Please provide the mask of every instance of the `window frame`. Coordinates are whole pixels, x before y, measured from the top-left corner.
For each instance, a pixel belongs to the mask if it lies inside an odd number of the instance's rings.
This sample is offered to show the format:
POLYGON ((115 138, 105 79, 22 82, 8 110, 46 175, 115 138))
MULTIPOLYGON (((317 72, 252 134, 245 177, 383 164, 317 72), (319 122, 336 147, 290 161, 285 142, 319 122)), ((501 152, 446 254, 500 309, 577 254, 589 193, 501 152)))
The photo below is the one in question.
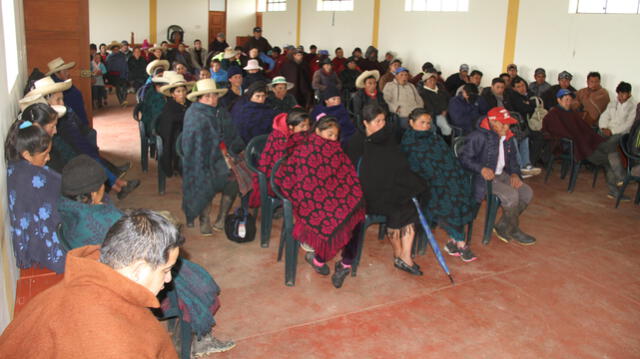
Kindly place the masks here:
POLYGON ((404 8, 405 12, 454 12, 465 13, 469 12, 470 0, 405 0, 404 8), (456 1, 455 9, 447 8, 444 8, 450 5, 447 3, 452 1, 456 1))
POLYGON ((604 4, 602 11, 580 11, 580 2, 583 1, 583 3, 590 0, 569 0, 569 8, 568 10, 569 14, 582 15, 588 14, 591 15, 640 15, 640 0, 632 0, 636 1, 635 12, 609 12, 609 0, 600 0, 604 2, 604 4))
POLYGON ((5 75, 6 75, 8 91, 11 92, 17 81, 20 70, 20 55, 18 47, 18 34, 16 18, 16 11, 15 0, 3 0, 1 6, 2 14, 4 50, 5 64, 5 75))
POLYGON ((268 12, 282 12, 287 11, 287 0, 258 0, 256 4, 257 12, 261 13, 268 12), (283 8, 280 8, 283 4, 283 8))
POLYGON ((316 12, 350 12, 354 11, 355 7, 355 0, 316 0, 316 12), (337 5, 342 4, 346 4, 345 9, 331 8, 325 8, 329 4, 333 4, 337 5))

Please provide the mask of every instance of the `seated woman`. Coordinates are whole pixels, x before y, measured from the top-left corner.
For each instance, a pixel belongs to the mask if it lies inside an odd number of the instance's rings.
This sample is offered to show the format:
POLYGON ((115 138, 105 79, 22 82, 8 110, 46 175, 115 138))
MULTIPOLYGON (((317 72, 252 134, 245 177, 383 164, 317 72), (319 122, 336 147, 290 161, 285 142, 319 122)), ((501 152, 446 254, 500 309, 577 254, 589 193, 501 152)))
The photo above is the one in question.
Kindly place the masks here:
POLYGON ((401 145, 402 150, 407 156, 411 170, 420 176, 429 183, 429 190, 423 198, 422 203, 427 220, 431 223, 437 223, 445 230, 450 238, 444 249, 452 256, 460 256, 463 261, 467 262, 474 261, 476 257, 465 242, 464 226, 474 220, 476 204, 474 199, 469 177, 462 168, 449 146, 445 142, 432 128, 432 118, 427 110, 420 108, 413 110, 409 117, 409 128, 403 135, 401 145))
POLYGON ((329 87, 322 91, 320 96, 321 102, 315 106, 311 113, 311 116, 314 120, 323 114, 329 116, 335 117, 339 121, 340 129, 340 141, 343 147, 346 148, 348 141, 355 132, 355 128, 352 120, 345 106, 343 105, 339 90, 334 87, 329 87))
POLYGON ((254 137, 264 134, 268 134, 271 132, 273 120, 277 113, 270 106, 265 103, 267 91, 265 83, 261 82, 256 82, 251 85, 243 96, 233 107, 231 111, 231 116, 239 134, 246 144, 254 137))
POLYGON ((57 199, 60 193, 61 179, 59 174, 45 166, 51 149, 51 137, 43 128, 28 121, 17 120, 10 128, 5 143, 5 157, 8 162, 7 173, 7 183, 9 216, 11 227, 11 234, 15 256, 18 267, 23 268, 29 268, 35 265, 47 268, 57 273, 63 273, 65 264, 65 251, 58 239, 56 229, 60 219, 57 209, 57 199))
MULTIPOLYGON (((118 198, 123 199, 140 185, 140 180, 132 180, 126 181, 121 178, 130 167, 130 163, 120 166, 115 165, 100 156, 98 147, 96 146, 95 131, 83 125, 71 108, 67 106, 66 115, 58 119, 56 127, 57 135, 71 148, 74 153, 72 157, 79 154, 86 154, 92 157, 102 165, 108 177, 108 183, 111 189, 118 194, 118 198)), ((34 87, 26 96, 32 96, 41 95, 50 106, 65 106, 63 99, 63 91, 70 86, 71 80, 59 83, 54 83, 50 77, 45 77, 35 82, 34 87)), ((53 169, 61 171, 62 167, 53 169)))
POLYGON ((328 275, 331 271, 326 263, 342 250, 342 259, 336 262, 332 282, 336 288, 340 288, 351 269, 352 264, 357 254, 358 236, 365 214, 364 198, 355 168, 343 151, 338 141, 340 129, 337 118, 325 116, 315 123, 313 131, 306 139, 296 146, 276 175, 284 196, 292 201, 295 221, 293 235, 295 239, 313 248, 315 252, 310 252, 305 255, 306 260, 316 272, 322 275, 328 275))
MULTIPOLYGON (((271 175, 271 170, 277 161, 281 158, 286 155, 287 148, 300 140, 289 141, 293 135, 300 133, 296 138, 304 138, 310 127, 311 120, 308 114, 301 109, 294 109, 289 114, 281 113, 274 118, 272 133, 269 135, 257 166, 258 170, 266 174, 267 180, 271 175)), ((258 176, 254 174, 253 179, 253 190, 250 195, 249 206, 253 208, 260 206, 260 192, 258 180, 258 176)), ((269 196, 275 197, 268 180, 267 184, 269 196)))
POLYGON ((160 88, 162 94, 168 98, 166 103, 157 119, 156 130, 157 134, 162 138, 163 146, 163 153, 159 160, 162 170, 167 177, 171 177, 176 172, 180 173, 180 160, 176 151, 176 141, 183 128, 184 116, 186 111, 191 103, 186 96, 188 91, 193 87, 193 83, 188 83, 182 75, 177 74, 173 74, 165 78, 170 82, 160 88))
POLYGON ((380 77, 379 71, 375 70, 370 71, 364 71, 356 79, 355 85, 358 89, 352 97, 350 101, 350 110, 355 117, 356 115, 356 124, 361 122, 363 108, 368 104, 375 103, 383 107, 383 108, 387 114, 389 111, 388 106, 385 101, 382 92, 378 90, 378 86, 377 82, 380 77))
POLYGON ((395 267, 414 275, 422 275, 420 268, 413 260, 411 256, 411 251, 415 235, 415 224, 418 219, 417 211, 411 199, 424 192, 427 188, 425 181, 420 177, 411 171, 408 161, 396 141, 394 124, 385 122, 386 112, 382 107, 376 104, 369 104, 363 108, 362 130, 355 133, 350 140, 347 153, 354 164, 359 167, 359 175, 367 206, 367 213, 386 216, 387 235, 393 248, 395 267))
MULTIPOLYGON (((62 235, 72 249, 88 245, 101 244, 112 225, 120 219, 124 213, 110 203, 104 195, 106 176, 97 162, 88 156, 82 155, 75 158, 65 166, 62 176, 62 194, 58 202, 58 210, 62 219, 62 235)), ((174 267, 173 285, 170 290, 175 290, 178 298, 178 305, 183 313, 181 320, 188 321, 197 338, 192 343, 192 355, 199 356, 231 349, 235 344, 231 341, 223 342, 213 336, 212 328, 215 324, 214 314, 219 307, 218 297, 220 290, 215 281, 204 268, 181 257, 174 267)), ((162 310, 170 309, 171 304, 166 298, 162 303, 162 310)))

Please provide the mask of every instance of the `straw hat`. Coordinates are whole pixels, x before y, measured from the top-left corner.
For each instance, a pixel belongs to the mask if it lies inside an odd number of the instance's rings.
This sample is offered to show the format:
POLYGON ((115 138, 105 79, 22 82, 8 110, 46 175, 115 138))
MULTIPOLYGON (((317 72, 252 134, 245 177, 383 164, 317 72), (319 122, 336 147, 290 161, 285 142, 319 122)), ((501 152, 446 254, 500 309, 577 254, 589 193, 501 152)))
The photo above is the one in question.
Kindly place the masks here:
POLYGON ((230 59, 238 55, 240 52, 230 47, 229 47, 224 50, 223 58, 226 59, 230 59))
POLYGON ((380 74, 378 70, 368 70, 370 71, 365 71, 360 74, 357 78, 355 84, 357 89, 358 88, 364 88, 364 83, 367 78, 372 76, 378 81, 380 77, 380 74))
MULTIPOLYGON (((20 111, 22 112, 31 105, 41 103, 47 105, 49 105, 42 94, 29 92, 26 96, 22 98, 19 102, 20 111)), ((65 106, 55 105, 50 105, 55 110, 58 115, 58 118, 62 117, 66 114, 66 110, 67 110, 65 106)))
POLYGON ((155 51, 156 50, 163 50, 163 49, 160 45, 156 44, 154 44, 153 47, 149 48, 148 51, 149 53, 150 51, 150 53, 155 51))
POLYGON ((146 70, 147 74, 151 76, 153 76, 155 71, 158 67, 162 67, 165 71, 169 69, 170 67, 170 63, 166 60, 161 60, 157 59, 152 61, 147 65, 146 70))
POLYGON ((120 42, 116 41, 112 41, 111 43, 107 45, 107 49, 110 51, 115 47, 121 48, 122 46, 122 44, 120 42))
POLYGON ((247 65, 243 69, 247 71, 254 70, 260 70, 264 69, 260 66, 259 65, 258 60, 252 59, 250 60, 248 60, 247 65))
POLYGON ((65 63, 64 60, 60 57, 54 59, 47 64, 49 71, 44 75, 49 76, 51 76, 50 75, 66 69, 71 69, 77 64, 74 62, 65 63))
POLYGON ((49 76, 48 76, 38 80, 34 83, 34 88, 29 93, 35 94, 39 94, 43 96, 68 90, 72 85, 72 79, 65 80, 64 82, 56 82, 49 76))
POLYGON ((198 96, 201 96, 206 94, 213 93, 223 96, 229 90, 225 88, 221 89, 217 88, 216 82, 212 79, 208 78, 210 79, 205 79, 197 81, 193 91, 187 95, 187 99, 192 102, 196 100, 198 96))
POLYGON ((188 92, 194 86, 194 82, 187 82, 182 75, 181 75, 174 72, 169 74, 163 74, 163 78, 168 79, 168 84, 161 87, 160 90, 161 93, 166 96, 171 96, 170 90, 181 86, 185 86, 188 92))
POLYGON ((169 84, 170 82, 168 79, 175 74, 176 74, 175 71, 166 71, 161 74, 153 76, 151 80, 153 84, 169 84))
POLYGON ((286 81, 285 77, 281 76, 278 76, 273 78, 272 82, 267 85, 267 87, 272 88, 277 85, 280 84, 286 84, 287 91, 293 88, 294 86, 294 84, 286 81))

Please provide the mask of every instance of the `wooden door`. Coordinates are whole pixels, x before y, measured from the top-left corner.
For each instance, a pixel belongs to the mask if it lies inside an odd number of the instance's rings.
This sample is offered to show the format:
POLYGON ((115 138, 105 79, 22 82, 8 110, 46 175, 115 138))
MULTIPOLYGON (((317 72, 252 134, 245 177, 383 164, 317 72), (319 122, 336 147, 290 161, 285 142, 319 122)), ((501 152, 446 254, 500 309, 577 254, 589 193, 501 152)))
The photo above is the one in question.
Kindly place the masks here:
POLYGON ((92 126, 91 77, 89 55, 89 21, 88 0, 24 0, 23 4, 24 8, 25 31, 28 71, 31 72, 36 66, 44 73, 48 72, 47 63, 56 57, 62 57, 65 62, 76 61, 76 66, 70 70, 73 83, 82 93, 89 122, 92 126))
MULTIPOLYGON (((209 28, 208 35, 208 44, 211 44, 215 39, 217 34, 221 32, 226 33, 226 11, 209 11, 209 19, 208 21, 209 25, 208 30, 209 28)), ((209 51, 212 49, 208 49, 209 51)))

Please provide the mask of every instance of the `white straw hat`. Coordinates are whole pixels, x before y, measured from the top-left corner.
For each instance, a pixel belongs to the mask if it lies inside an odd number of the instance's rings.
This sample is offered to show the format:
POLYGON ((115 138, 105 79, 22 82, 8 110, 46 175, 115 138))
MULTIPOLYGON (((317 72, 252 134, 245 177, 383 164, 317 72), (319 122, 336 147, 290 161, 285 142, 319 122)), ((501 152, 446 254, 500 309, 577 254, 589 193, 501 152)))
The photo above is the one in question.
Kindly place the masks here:
POLYGON ((294 86, 294 84, 286 81, 285 77, 281 76, 278 76, 273 78, 272 82, 267 85, 269 88, 273 88, 275 86, 279 84, 286 84, 287 91, 293 88, 294 86))
MULTIPOLYGON (((49 104, 47 103, 42 94, 29 92, 26 96, 22 98, 19 102, 20 111, 23 112, 25 109, 34 104, 41 103, 47 105, 49 104)), ((58 115, 58 118, 62 117, 66 114, 66 110, 67 110, 65 106, 55 105, 49 105, 51 107, 55 110, 58 115)))
POLYGON ((153 76, 155 71, 158 67, 162 67, 165 71, 169 69, 170 65, 168 61, 166 60, 161 60, 157 59, 152 61, 147 65, 146 70, 146 71, 149 76, 153 76))
POLYGON ((380 72, 377 70, 368 70, 370 71, 365 71, 360 74, 357 78, 355 84, 357 89, 358 88, 364 88, 364 83, 366 79, 372 76, 378 81, 380 77, 380 72))
POLYGON ((68 90, 72 85, 72 80, 70 79, 66 80, 62 82, 56 82, 49 76, 48 76, 38 80, 34 83, 34 87, 31 91, 31 93, 36 94, 40 94, 43 96, 68 90))
POLYGON ((170 75, 166 77, 167 73, 163 74, 163 78, 167 79, 169 83, 165 85, 160 88, 160 92, 166 96, 171 96, 170 90, 181 86, 185 86, 188 92, 193 86, 195 82, 187 82, 182 75, 174 72, 167 75, 170 75))
POLYGON ((206 94, 213 93, 217 94, 221 96, 227 93, 228 89, 224 88, 217 88, 216 82, 213 79, 209 78, 208 79, 198 80, 192 92, 187 95, 187 99, 190 101, 195 101, 198 97, 206 94))
POLYGON ((70 69, 74 67, 76 63, 72 61, 72 62, 65 63, 63 59, 59 57, 52 60, 47 64, 49 71, 44 75, 49 76, 51 76, 50 75, 66 69, 70 69))

